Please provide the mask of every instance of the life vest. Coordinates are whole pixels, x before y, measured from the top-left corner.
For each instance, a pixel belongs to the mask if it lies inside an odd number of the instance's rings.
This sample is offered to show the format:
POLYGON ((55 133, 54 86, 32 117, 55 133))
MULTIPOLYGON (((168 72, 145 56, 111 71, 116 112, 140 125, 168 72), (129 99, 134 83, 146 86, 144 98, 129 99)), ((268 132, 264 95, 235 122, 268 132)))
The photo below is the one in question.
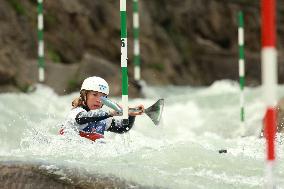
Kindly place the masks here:
MULTIPOLYGON (((79 135, 82 137, 84 137, 90 140, 94 141, 101 138, 104 138, 104 135, 97 133, 88 133, 80 131, 79 130, 79 135)), ((59 130, 59 134, 62 135, 64 135, 64 130, 63 128, 59 130)))
POLYGON ((104 138, 104 135, 97 133, 88 133, 80 131, 79 134, 81 137, 84 137, 93 141, 95 141, 97 139, 104 138))

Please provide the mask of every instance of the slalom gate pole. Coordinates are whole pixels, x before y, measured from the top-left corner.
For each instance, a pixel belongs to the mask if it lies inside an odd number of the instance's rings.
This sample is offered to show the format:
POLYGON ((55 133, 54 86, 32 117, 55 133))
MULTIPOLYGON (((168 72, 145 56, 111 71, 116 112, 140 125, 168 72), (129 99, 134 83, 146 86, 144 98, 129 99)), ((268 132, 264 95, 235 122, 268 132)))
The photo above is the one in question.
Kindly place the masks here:
POLYGON ((140 52, 139 35, 139 7, 138 0, 133 0, 133 27, 134 45, 134 77, 135 81, 139 82, 141 78, 140 58, 140 52))
POLYGON ((38 4, 37 11, 38 9, 38 32, 37 30, 38 38, 38 64, 39 78, 39 82, 43 82, 45 81, 44 68, 45 67, 44 62, 44 47, 43 30, 44 26, 43 15, 43 0, 37 0, 38 4))
POLYGON ((265 182, 266 186, 267 189, 274 189, 275 187, 273 171, 273 169, 275 162, 275 140, 276 126, 275 128, 276 122, 276 112, 274 107, 269 107, 266 112, 265 119, 265 129, 264 131, 266 139, 266 149, 267 158, 265 174, 266 174, 266 178, 265 182))
POLYGON ((244 134, 245 126, 245 120, 244 101, 244 94, 245 76, 245 68, 244 49, 244 24, 243 13, 241 10, 238 14, 239 27, 238 28, 238 36, 239 54, 239 75, 240 93, 240 119, 241 123, 242 135, 244 134))
POLYGON ((275 141, 276 119, 276 105, 277 97, 276 93, 277 81, 277 61, 276 40, 275 11, 276 5, 275 0, 261 0, 261 9, 262 31, 262 49, 261 53, 262 79, 263 91, 266 103, 265 125, 266 147, 267 156, 266 167, 265 173, 266 175, 265 185, 267 189, 271 189, 275 188, 273 169, 275 162, 275 141))
POLYGON ((127 58, 127 19, 126 4, 126 0, 120 0, 120 10, 121 30, 121 58, 122 78, 122 98, 123 116, 122 114, 123 119, 123 123, 126 124, 128 123, 128 77, 127 58))

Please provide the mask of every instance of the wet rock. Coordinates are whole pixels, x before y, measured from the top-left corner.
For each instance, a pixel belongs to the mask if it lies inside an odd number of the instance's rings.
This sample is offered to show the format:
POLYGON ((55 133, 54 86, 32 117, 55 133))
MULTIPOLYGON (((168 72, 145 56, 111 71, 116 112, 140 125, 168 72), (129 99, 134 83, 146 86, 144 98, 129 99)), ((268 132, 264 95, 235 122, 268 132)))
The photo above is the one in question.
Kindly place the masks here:
MULTIPOLYGON (((248 1, 238 0, 234 1, 220 0, 182 0, 176 1, 156 0, 147 2, 140 1, 140 39, 142 78, 147 84, 158 85, 211 85, 215 80, 224 79, 238 80, 238 54, 237 31, 238 26, 237 15, 239 10, 244 10, 245 36, 246 79, 246 85, 260 85, 260 79, 260 16, 259 1, 248 1)), ((64 0, 57 1, 44 1, 44 25, 45 57, 49 79, 45 82, 61 95, 78 89, 78 85, 85 74, 79 71, 77 67, 89 65, 85 54, 89 54, 103 68, 92 71, 84 68, 89 74, 106 75, 105 67, 112 73, 112 68, 119 69, 121 53, 119 2, 114 0, 102 1, 85 0, 83 1, 75 0, 71 2, 64 0), (59 83, 64 85, 59 87, 59 83)), ((37 3, 33 1, 3 1, 0 6, 0 22, 1 26, 0 37, 0 85, 13 85, 20 88, 24 88, 37 82, 37 65, 30 66, 30 71, 22 70, 23 62, 27 61, 36 62, 37 56, 37 3)), ((127 5, 128 17, 128 61, 130 85, 133 78, 133 45, 132 20, 132 4, 130 0, 127 5)), ((283 51, 284 47, 280 42, 278 46, 279 62, 279 79, 280 83, 284 82, 284 77, 283 51)), ((116 74, 106 79, 112 81, 116 77, 113 87, 114 95, 119 94, 120 77, 116 74)), ((278 6, 277 22, 284 20, 283 6, 278 6)), ((283 41, 283 27, 280 23, 278 29, 279 41, 283 41)))
POLYGON ((3 189, 68 189, 106 189, 104 188, 112 189, 116 189, 139 188, 146 189, 151 187, 144 187, 132 182, 126 181, 122 179, 112 176, 105 176, 98 174, 92 175, 88 173, 83 173, 75 169, 71 169, 63 168, 60 169, 53 165, 50 166, 46 165, 26 164, 22 163, 1 162, 0 167, 0 188, 3 189))
MULTIPOLYGON (((278 102, 276 106, 277 120, 276 124, 277 130, 277 132, 282 133, 284 133, 284 98, 281 98, 278 102)), ((262 120, 262 125, 263 123, 261 133, 260 135, 261 137, 264 136, 263 130, 264 132, 264 128, 265 124, 264 126, 265 114, 262 120)))
POLYGON ((278 101, 277 108, 277 131, 283 133, 284 133, 284 98, 282 98, 278 101))

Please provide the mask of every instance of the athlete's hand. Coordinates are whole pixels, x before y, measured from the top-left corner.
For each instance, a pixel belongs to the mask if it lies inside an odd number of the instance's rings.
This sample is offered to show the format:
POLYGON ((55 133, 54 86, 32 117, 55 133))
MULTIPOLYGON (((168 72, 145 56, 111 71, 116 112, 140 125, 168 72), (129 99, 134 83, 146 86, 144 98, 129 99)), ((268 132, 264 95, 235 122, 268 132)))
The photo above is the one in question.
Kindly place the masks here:
POLYGON ((129 111, 129 115, 132 116, 140 115, 144 113, 145 109, 143 105, 142 104, 134 107, 135 109, 139 109, 141 111, 137 111, 133 112, 129 111))
MULTIPOLYGON (((111 110, 110 113, 112 116, 122 116, 122 112, 118 112, 114 110, 111 110)), ((116 103, 121 109, 122 109, 122 106, 121 105, 116 103)))
POLYGON ((122 114, 122 112, 118 112, 114 110, 111 110, 110 113, 111 116, 121 116, 122 114))

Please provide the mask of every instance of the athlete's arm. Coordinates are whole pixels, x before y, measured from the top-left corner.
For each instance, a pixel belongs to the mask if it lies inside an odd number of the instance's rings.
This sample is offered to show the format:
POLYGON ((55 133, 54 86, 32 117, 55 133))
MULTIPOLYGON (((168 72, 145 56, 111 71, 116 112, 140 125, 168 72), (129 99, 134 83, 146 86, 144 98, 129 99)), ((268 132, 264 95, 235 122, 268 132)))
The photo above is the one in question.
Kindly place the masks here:
POLYGON ((81 125, 84 124, 92 122, 95 122, 100 121, 106 119, 110 117, 112 117, 113 116, 109 113, 105 111, 101 110, 92 110, 87 112, 85 111, 79 112, 76 116, 75 120, 76 122, 77 123, 81 125))
POLYGON ((135 120, 135 116, 129 116, 128 120, 128 124, 126 125, 122 124, 122 120, 112 119, 112 120, 110 127, 106 130, 108 131, 121 134, 122 133, 128 132, 133 126, 135 120))

